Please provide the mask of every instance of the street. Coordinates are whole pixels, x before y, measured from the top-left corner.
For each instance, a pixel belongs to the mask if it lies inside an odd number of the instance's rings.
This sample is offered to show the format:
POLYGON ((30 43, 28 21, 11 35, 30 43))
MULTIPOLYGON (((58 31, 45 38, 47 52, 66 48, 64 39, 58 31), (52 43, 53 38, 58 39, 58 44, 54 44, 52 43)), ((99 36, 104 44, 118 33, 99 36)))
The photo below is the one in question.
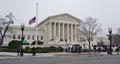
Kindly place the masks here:
POLYGON ((97 56, 86 56, 82 55, 80 56, 74 56, 70 57, 72 56, 68 56, 60 57, 62 56, 50 57, 22 57, 10 58, 6 58, 2 59, 1 57, 0 62, 0 64, 119 64, 120 62, 120 55, 111 55, 97 56))

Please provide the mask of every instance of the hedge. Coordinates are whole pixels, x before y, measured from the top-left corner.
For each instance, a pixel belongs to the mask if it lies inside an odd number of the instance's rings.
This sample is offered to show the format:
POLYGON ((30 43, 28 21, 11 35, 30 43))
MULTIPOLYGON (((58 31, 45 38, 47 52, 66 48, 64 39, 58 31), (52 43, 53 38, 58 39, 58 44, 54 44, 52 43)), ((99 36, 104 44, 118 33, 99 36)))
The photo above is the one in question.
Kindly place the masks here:
MULTIPOLYGON (((63 48, 59 47, 47 47, 41 48, 43 47, 38 47, 34 50, 36 50, 36 53, 44 53, 57 52, 63 52, 63 48)), ((6 48, 0 48, 0 52, 18 52, 18 49, 14 49, 6 48)), ((32 48, 28 47, 27 46, 24 50, 24 53, 32 53, 32 48)))

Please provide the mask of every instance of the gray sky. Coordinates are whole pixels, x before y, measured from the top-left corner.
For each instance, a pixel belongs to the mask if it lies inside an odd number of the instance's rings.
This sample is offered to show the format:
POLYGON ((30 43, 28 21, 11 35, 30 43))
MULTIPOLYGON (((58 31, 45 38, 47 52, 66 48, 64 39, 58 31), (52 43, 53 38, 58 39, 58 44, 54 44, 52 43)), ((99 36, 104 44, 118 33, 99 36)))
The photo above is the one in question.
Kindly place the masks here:
POLYGON ((14 15, 16 19, 14 24, 16 25, 20 25, 24 23, 25 25, 29 26, 33 26, 36 24, 29 25, 28 23, 29 19, 30 19, 36 15, 36 2, 38 2, 39 14, 38 19, 39 17, 38 21, 39 20, 38 22, 40 22, 49 16, 55 15, 57 14, 68 13, 82 20, 85 20, 85 18, 90 17, 90 16, 94 18, 97 18, 99 23, 101 23, 103 28, 103 33, 105 36, 108 32, 108 27, 112 27, 113 28, 113 32, 115 33, 117 29, 118 28, 120 27, 119 23, 120 19, 119 16, 120 18, 120 0, 0 0, 0 17, 3 17, 10 12, 12 12, 14 15))

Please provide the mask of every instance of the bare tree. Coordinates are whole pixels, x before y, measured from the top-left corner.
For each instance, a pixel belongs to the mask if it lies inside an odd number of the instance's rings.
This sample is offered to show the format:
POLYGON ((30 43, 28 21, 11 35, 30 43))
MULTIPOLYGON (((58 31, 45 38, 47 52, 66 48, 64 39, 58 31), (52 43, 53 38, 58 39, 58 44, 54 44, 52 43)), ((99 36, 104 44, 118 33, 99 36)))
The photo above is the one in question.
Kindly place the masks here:
POLYGON ((120 28, 118 28, 117 31, 117 33, 113 35, 113 43, 111 44, 118 46, 120 46, 120 28))
POLYGON ((91 54, 90 50, 91 52, 91 45, 90 47, 91 41, 93 41, 94 36, 98 35, 96 34, 100 32, 101 32, 101 24, 100 24, 95 21, 97 20, 90 17, 89 17, 84 21, 86 22, 81 22, 80 25, 80 34, 81 32, 86 39, 87 42, 88 40, 89 46, 89 54, 91 54))
POLYGON ((120 46, 120 34, 116 34, 114 35, 113 36, 113 43, 111 44, 118 46, 120 46))
POLYGON ((97 46, 103 46, 104 44, 103 40, 101 38, 99 42, 97 42, 97 46))
POLYGON ((13 24, 13 20, 15 19, 12 13, 9 13, 9 14, 4 17, 6 18, 0 18, 0 47, 3 43, 3 40, 6 35, 5 35, 7 31, 11 31, 11 29, 10 25, 13 24))
POLYGON ((117 29, 117 34, 120 34, 120 28, 117 29))

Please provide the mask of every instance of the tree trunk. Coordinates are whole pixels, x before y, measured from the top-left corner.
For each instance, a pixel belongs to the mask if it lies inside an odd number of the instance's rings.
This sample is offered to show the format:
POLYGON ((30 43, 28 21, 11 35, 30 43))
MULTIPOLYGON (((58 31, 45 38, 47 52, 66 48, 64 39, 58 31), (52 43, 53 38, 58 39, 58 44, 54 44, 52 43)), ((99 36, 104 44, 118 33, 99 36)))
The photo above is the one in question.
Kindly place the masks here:
POLYGON ((89 43, 89 56, 91 53, 90 41, 88 41, 89 43))
POLYGON ((6 33, 10 24, 7 24, 9 25, 5 27, 5 30, 2 35, 1 33, 2 36, 2 39, 0 41, 0 46, 4 45, 3 44, 3 41, 6 33))
POLYGON ((0 41, 0 46, 4 45, 3 44, 3 40, 0 41))

